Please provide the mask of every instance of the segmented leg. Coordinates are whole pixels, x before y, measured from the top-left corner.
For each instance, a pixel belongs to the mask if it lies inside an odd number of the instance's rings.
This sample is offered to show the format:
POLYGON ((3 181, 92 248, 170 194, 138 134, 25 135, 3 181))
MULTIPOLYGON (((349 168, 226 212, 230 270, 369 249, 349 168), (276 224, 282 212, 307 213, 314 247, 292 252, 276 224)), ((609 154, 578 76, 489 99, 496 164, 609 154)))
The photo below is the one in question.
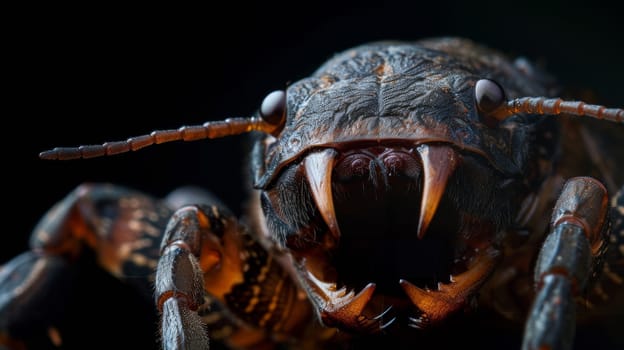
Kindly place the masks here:
MULTIPOLYGON (((72 322, 63 318, 68 314, 67 307, 79 300, 84 328, 100 325, 101 309, 107 302, 123 305, 125 301, 101 300, 115 297, 118 290, 112 291, 108 283, 117 282, 99 267, 131 286, 136 295, 126 299, 142 300, 140 294, 151 295, 152 291, 150 279, 156 266, 162 231, 172 211, 158 201, 137 192, 115 186, 94 184, 80 186, 52 208, 36 226, 31 237, 31 250, 15 258, 4 265, 0 273, 0 343, 13 348, 18 346, 40 348, 46 343, 58 346, 67 344, 65 334, 73 332, 62 324, 72 322)), ((138 337, 138 329, 149 329, 150 317, 155 319, 155 310, 147 301, 141 311, 146 311, 146 315, 137 318, 145 321, 147 326, 136 325, 134 333, 138 337)), ((111 325, 114 330, 119 321, 111 325)))
POLYGON ((68 292, 66 288, 74 278, 76 274, 74 270, 68 268, 68 264, 60 257, 43 255, 33 252, 26 252, 14 258, 5 265, 0 272, 0 350, 5 346, 11 349, 24 349, 28 347, 43 347, 51 345, 60 345, 62 341, 57 336, 58 326, 61 321, 60 315, 67 304, 68 292), (53 299, 54 303, 48 305, 48 298, 53 299), (44 291, 46 293, 32 293, 37 290, 44 291), (46 312, 32 312, 36 310, 45 310, 46 312), (24 343, 25 338, 30 340, 24 343))
POLYGON ((535 270, 535 277, 537 293, 525 327, 523 349, 553 349, 562 350, 571 348, 575 332, 576 314, 575 298, 581 294, 602 267, 602 261, 608 242, 608 227, 607 214, 609 206, 606 190, 602 184, 592 178, 578 177, 569 180, 565 185, 553 212, 551 233, 547 236, 539 255, 535 270))
POLYGON ((226 338, 229 345, 237 347, 270 348, 276 342, 287 341, 287 337, 295 334, 306 325, 304 321, 309 320, 311 309, 304 293, 300 291, 287 270, 283 268, 275 255, 271 254, 241 226, 228 210, 218 205, 191 205, 179 209, 173 216, 168 224, 162 246, 162 256, 159 262, 156 277, 156 300, 161 313, 162 344, 165 349, 207 348, 209 343, 204 324, 208 323, 208 333, 211 337, 226 338), (218 329, 210 325, 227 318, 226 326, 218 329), (206 308, 206 293, 217 302, 206 308), (209 311, 215 307, 223 307, 219 313, 209 311))

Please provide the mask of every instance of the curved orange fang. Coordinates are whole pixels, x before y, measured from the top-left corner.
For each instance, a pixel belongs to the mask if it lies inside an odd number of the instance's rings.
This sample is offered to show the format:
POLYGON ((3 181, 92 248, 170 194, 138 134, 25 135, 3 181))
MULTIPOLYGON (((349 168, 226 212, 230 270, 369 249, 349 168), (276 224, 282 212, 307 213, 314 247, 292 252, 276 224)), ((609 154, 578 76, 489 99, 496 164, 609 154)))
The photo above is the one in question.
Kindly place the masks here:
POLYGON ((420 212, 417 238, 422 239, 435 213, 446 187, 448 179, 458 165, 458 155, 449 145, 432 145, 422 144, 417 149, 422 161, 424 174, 423 181, 423 194, 421 202, 420 212))

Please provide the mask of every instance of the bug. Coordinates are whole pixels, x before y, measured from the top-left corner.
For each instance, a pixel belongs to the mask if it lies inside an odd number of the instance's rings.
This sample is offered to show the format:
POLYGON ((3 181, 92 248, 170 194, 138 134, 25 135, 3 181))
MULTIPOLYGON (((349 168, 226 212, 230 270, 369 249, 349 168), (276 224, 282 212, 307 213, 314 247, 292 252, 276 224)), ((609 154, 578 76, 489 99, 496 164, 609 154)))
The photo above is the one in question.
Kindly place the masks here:
MULTIPOLYGON (((124 141, 44 151, 40 158, 65 160, 117 154, 172 141, 190 141, 251 133, 254 140, 250 166, 253 189, 249 196, 249 213, 240 220, 208 193, 195 189, 182 189, 161 200, 115 185, 89 184, 79 186, 45 215, 32 234, 32 249, 7 263, 0 274, 1 341, 10 346, 29 345, 19 337, 43 290, 87 251, 102 268, 154 298, 160 319, 160 342, 165 349, 207 348, 212 340, 237 348, 261 348, 281 344, 295 348, 315 348, 348 342, 351 334, 389 335, 404 339, 443 325, 448 319, 478 302, 500 312, 505 318, 526 320, 522 348, 569 349, 574 336, 577 300, 606 299, 621 280, 622 196, 615 194, 622 182, 612 164, 600 158, 590 133, 591 118, 600 119, 599 125, 609 124, 621 138, 624 110, 555 99, 555 86, 539 70, 523 60, 511 61, 501 54, 461 38, 437 38, 414 43, 382 42, 362 45, 332 57, 312 75, 266 97, 255 116, 158 131, 124 141)), ((62 344, 62 334, 44 317, 52 343, 62 344)))

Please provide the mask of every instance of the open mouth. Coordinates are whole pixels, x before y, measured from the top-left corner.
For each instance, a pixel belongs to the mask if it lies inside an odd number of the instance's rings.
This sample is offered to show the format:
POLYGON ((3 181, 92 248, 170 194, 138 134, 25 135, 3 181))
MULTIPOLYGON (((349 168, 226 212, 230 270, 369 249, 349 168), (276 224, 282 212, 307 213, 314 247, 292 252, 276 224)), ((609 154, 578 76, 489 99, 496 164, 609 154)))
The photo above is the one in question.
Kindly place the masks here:
POLYGON ((421 328, 442 320, 466 304, 491 273, 499 255, 495 242, 496 225, 485 216, 462 208, 458 193, 464 191, 466 173, 458 175, 456 170, 463 167, 463 157, 449 144, 437 143, 414 146, 395 145, 391 147, 375 146, 340 152, 329 148, 307 155, 303 163, 311 194, 319 213, 327 227, 326 234, 315 237, 314 248, 293 248, 293 255, 300 264, 299 269, 311 297, 323 322, 327 325, 351 331, 371 333, 385 328, 395 321, 390 308, 414 309, 415 315, 408 318, 408 327, 421 328))

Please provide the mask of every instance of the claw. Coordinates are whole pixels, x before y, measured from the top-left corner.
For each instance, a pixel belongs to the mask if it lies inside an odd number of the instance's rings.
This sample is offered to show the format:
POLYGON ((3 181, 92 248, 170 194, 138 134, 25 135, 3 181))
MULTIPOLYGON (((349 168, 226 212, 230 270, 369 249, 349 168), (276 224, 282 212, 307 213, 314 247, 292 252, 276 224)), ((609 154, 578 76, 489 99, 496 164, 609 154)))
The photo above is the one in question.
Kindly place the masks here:
POLYGON ((389 306, 387 309, 380 314, 373 318, 376 320, 381 318, 385 316, 392 308, 392 306, 389 306))
POLYGON ((354 292, 352 291, 347 292, 346 286, 338 290, 337 289, 336 283, 331 283, 322 281, 316 278, 312 273, 308 271, 307 276, 308 281, 311 282, 310 285, 321 299, 321 308, 326 309, 339 306, 347 303, 354 297, 354 292))
POLYGON ((428 322, 434 323, 442 320, 449 314, 457 310, 463 306, 469 301, 469 297, 481 286, 492 271, 499 253, 496 249, 489 249, 479 254, 471 265, 468 270, 457 276, 451 276, 451 283, 447 284, 439 283, 437 291, 419 288, 407 281, 402 279, 399 282, 410 299, 423 313, 428 322))
POLYGON ((330 302, 326 304, 324 310, 321 311, 321 317, 324 323, 331 325, 337 325, 351 329, 355 329, 359 330, 363 328, 368 329, 378 322, 361 314, 374 293, 375 284, 370 283, 361 291, 357 295, 353 297, 353 292, 351 292, 344 297, 340 298, 334 303, 330 302))
POLYGON ((410 317, 409 320, 408 327, 420 330, 426 329, 429 324, 429 319, 424 315, 420 317, 410 317))
MULTIPOLYGON (((388 327, 396 321, 396 317, 394 317, 385 323, 381 324, 380 325, 379 329, 382 330, 386 329, 388 327)), ((381 322, 381 320, 392 308, 392 306, 389 306, 387 309, 377 316, 373 318, 375 320, 381 322)))
POLYGON ((351 324, 340 325, 341 328, 349 331, 356 332, 371 334, 375 333, 381 330, 381 325, 380 327, 379 321, 375 320, 363 315, 357 316, 355 327, 351 324))
POLYGON ((311 272, 307 271, 307 279, 311 288, 314 293, 321 319, 326 326, 335 327, 349 331, 365 333, 374 333, 383 329, 392 323, 394 319, 382 324, 382 318, 391 309, 390 307, 376 317, 371 318, 362 314, 373 295, 376 285, 371 282, 356 295, 351 291, 347 292, 345 287, 337 290, 336 283, 324 282, 315 277, 311 272))

